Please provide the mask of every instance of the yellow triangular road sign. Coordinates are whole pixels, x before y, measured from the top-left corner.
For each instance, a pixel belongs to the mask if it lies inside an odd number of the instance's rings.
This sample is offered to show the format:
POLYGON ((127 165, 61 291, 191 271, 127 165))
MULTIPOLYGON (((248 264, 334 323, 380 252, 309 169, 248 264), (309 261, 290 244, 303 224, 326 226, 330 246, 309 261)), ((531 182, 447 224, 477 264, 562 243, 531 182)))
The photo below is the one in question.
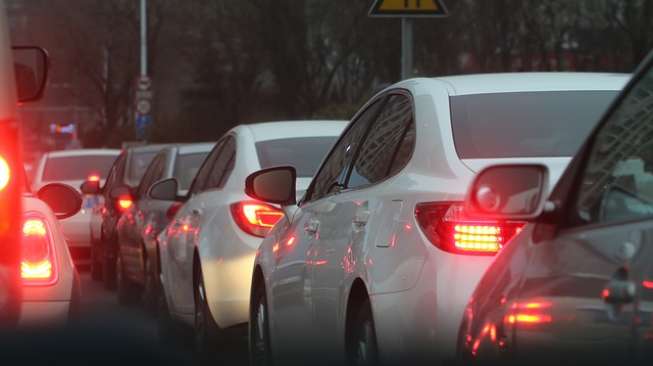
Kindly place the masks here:
POLYGON ((447 9, 442 0, 375 0, 369 12, 369 16, 376 17, 435 17, 448 15, 447 9))

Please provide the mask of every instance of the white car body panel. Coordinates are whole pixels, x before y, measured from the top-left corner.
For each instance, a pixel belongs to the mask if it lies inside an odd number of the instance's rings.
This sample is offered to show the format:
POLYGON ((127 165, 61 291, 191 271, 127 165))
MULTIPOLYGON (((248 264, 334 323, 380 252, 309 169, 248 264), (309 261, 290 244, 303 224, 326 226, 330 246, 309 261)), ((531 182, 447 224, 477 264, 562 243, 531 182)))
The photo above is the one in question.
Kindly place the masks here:
MULTIPOLYGON (((193 324, 194 301, 193 290, 194 256, 197 251, 200 260, 207 300, 212 317, 221 329, 248 322, 250 289, 254 257, 262 239, 243 232, 233 220, 230 208, 231 203, 254 200, 243 192, 246 177, 261 168, 255 145, 256 141, 261 141, 301 137, 338 136, 346 126, 346 121, 298 121, 293 122, 274 122, 239 126, 226 133, 236 137, 236 156, 234 169, 223 188, 201 192, 193 196, 184 204, 168 227, 159 236, 161 263, 161 279, 170 312, 177 318, 189 324, 193 324)), ((299 196, 307 187, 310 179, 297 178, 297 191, 299 196)))
POLYGON ((475 286, 494 257, 455 255, 439 249, 426 238, 415 218, 415 205, 422 202, 463 201, 467 188, 476 171, 491 163, 543 163, 551 170, 551 183, 557 181, 570 159, 557 157, 460 160, 455 148, 451 125, 450 96, 455 95, 527 91, 595 90, 621 90, 628 76, 607 74, 528 73, 467 76, 408 80, 391 86, 388 90, 403 89, 412 94, 417 138, 413 155, 407 165, 396 175, 371 186, 329 195, 298 207, 291 221, 286 218, 263 240, 254 264, 263 274, 269 319, 272 354, 276 357, 292 356, 303 352, 314 357, 334 357, 327 362, 343 362, 344 352, 346 310, 350 289, 355 281, 362 281, 369 295, 381 362, 398 363, 407 355, 420 355, 420 361, 453 359, 463 310, 475 286), (293 248, 275 256, 272 249, 275 244, 287 242, 292 235, 295 244, 293 248), (320 229, 315 238, 306 235, 304 228, 316 219, 320 229), (362 218, 368 218, 365 225, 355 224, 362 218))

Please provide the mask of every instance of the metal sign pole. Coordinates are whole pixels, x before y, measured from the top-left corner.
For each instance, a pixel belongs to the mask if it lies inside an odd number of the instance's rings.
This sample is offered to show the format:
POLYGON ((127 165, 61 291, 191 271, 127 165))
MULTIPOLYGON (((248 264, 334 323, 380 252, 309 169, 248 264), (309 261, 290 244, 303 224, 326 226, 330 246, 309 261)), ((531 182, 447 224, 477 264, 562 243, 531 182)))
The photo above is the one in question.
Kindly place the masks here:
POLYGON ((147 0, 140 0, 140 46, 141 50, 140 67, 140 72, 141 76, 147 76, 147 0))
POLYGON ((413 71, 414 45, 413 28, 414 20, 411 18, 403 17, 401 18, 402 38, 402 43, 401 47, 402 51, 401 74, 401 79, 404 80, 412 77, 413 71))

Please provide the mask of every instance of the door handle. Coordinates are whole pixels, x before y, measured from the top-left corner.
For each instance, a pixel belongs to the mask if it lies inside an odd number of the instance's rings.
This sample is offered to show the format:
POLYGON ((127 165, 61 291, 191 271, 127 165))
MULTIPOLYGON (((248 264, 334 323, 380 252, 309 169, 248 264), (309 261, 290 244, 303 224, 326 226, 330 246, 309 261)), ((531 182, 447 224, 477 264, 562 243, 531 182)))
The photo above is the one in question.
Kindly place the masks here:
POLYGON ((305 232, 309 234, 310 235, 315 235, 317 232, 319 228, 319 221, 315 219, 312 219, 308 221, 304 228, 305 232))
POLYGON ((637 291, 637 286, 634 282, 629 280, 628 270, 622 267, 615 273, 613 277, 604 288, 601 295, 605 303, 617 306, 632 303, 635 299, 637 291))

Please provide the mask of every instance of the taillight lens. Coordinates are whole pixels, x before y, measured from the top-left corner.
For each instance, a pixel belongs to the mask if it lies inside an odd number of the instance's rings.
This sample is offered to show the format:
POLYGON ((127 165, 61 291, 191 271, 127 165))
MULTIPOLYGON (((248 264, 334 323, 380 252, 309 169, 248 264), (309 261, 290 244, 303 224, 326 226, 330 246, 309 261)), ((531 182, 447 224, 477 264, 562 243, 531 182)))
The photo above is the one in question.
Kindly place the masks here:
POLYGON ((24 220, 22 231, 22 247, 21 270, 21 277, 24 284, 31 285, 50 285, 56 282, 56 271, 54 253, 54 248, 48 225, 45 220, 39 217, 30 216, 24 220))
POLYGON ((283 211, 276 207, 260 202, 247 202, 238 202, 231 205, 231 212, 235 222, 242 230, 249 234, 259 237, 265 237, 271 229, 284 215, 283 211))
POLYGON ((9 183, 11 176, 11 170, 8 163, 7 162, 4 157, 0 156, 0 191, 4 190, 7 186, 9 183))
POLYGON ((133 204, 133 200, 129 197, 121 197, 117 200, 117 204, 118 208, 121 212, 125 212, 131 208, 133 204))
POLYGON ((416 206, 415 213, 416 218, 422 230, 430 241, 439 248, 445 251, 458 254, 475 255, 494 255, 515 235, 520 231, 524 224, 520 222, 490 221, 471 218, 464 214, 462 204, 456 203, 421 203, 416 206))

